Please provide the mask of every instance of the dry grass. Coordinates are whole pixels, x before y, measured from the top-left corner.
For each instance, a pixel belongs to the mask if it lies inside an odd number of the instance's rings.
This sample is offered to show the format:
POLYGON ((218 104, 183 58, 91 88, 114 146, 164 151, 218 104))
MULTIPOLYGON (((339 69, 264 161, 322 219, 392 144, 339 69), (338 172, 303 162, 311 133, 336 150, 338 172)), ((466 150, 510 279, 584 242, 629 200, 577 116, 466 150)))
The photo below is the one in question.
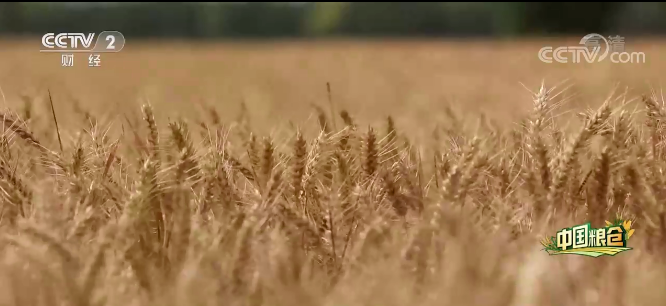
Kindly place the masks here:
POLYGON ((657 305, 666 301, 661 286, 665 285, 666 216, 662 202, 666 195, 663 121, 666 113, 663 98, 640 87, 614 87, 616 81, 632 86, 649 81, 659 70, 658 49, 642 49, 655 66, 568 65, 548 66, 535 62, 540 43, 508 44, 369 44, 325 43, 273 45, 270 52, 251 45, 165 50, 137 47, 103 58, 102 68, 60 68, 58 56, 25 54, 27 45, 11 45, 0 52, 15 59, 7 64, 0 81, 6 105, 0 149, 0 305, 559 305, 657 305), (595 227, 618 214, 636 221, 632 250, 615 257, 597 258, 548 256, 539 243, 541 236, 590 219, 595 227), (574 87, 551 86, 567 76, 574 87), (566 111, 591 108, 576 118, 566 111), (55 118, 45 88, 53 92, 55 118), (541 78, 556 79, 541 87, 541 78))

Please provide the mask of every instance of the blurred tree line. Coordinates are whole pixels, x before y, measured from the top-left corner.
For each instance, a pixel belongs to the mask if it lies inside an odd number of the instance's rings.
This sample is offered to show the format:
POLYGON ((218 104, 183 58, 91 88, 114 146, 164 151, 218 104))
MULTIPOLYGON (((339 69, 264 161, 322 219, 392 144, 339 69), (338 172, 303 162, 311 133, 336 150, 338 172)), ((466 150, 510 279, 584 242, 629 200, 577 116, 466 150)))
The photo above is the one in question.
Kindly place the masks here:
POLYGON ((663 34, 666 26, 666 4, 646 2, 535 2, 518 3, 459 2, 455 3, 397 2, 369 3, 363 2, 237 3, 204 3, 198 2, 174 3, 30 3, 6 2, 0 4, 0 35, 42 35, 48 32, 100 32, 106 30, 118 30, 128 37, 199 38, 267 38, 357 36, 371 37, 392 36, 426 36, 437 37, 579 35, 595 32, 606 34, 663 34))

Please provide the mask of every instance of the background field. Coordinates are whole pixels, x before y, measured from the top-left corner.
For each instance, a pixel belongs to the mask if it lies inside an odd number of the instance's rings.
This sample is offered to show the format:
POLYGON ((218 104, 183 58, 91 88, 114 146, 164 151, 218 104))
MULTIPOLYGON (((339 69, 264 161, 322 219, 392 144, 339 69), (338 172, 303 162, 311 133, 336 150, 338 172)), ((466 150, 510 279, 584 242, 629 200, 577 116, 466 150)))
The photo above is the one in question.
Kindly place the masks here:
POLYGON ((129 42, 121 53, 102 55, 102 68, 87 67, 87 54, 75 55, 75 68, 60 67, 60 55, 39 53, 39 41, 2 42, 0 50, 0 84, 9 103, 17 103, 19 95, 27 95, 45 102, 47 88, 52 91, 58 111, 65 117, 73 99, 91 111, 108 114, 135 110, 145 97, 157 105, 157 117, 198 114, 202 103, 214 106, 226 120, 235 118, 240 110, 241 100, 245 102, 257 129, 267 132, 280 123, 312 121, 313 103, 328 108, 326 83, 330 81, 335 106, 349 110, 368 123, 383 121, 387 115, 393 114, 397 123, 407 132, 424 136, 442 119, 445 104, 473 116, 483 113, 500 123, 510 123, 531 108, 530 94, 521 83, 533 92, 543 80, 552 85, 562 84, 570 85, 570 101, 562 110, 570 108, 579 110, 601 103, 615 86, 637 93, 660 88, 661 75, 666 63, 662 56, 664 43, 653 40, 626 40, 627 51, 646 52, 647 64, 614 64, 610 62, 570 64, 544 64, 537 59, 537 52, 543 46, 577 45, 577 39, 557 39, 502 41, 439 42, 433 41, 364 41, 221 43, 129 42))

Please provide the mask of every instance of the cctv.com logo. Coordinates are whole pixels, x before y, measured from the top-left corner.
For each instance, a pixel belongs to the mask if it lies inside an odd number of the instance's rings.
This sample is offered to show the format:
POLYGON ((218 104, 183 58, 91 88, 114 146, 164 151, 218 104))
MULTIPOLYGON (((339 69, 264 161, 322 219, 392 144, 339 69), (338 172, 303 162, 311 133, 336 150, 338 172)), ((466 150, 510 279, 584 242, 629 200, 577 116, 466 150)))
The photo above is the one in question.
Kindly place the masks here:
POLYGON ((583 46, 567 46, 555 48, 548 46, 544 47, 539 50, 538 57, 543 63, 551 63, 555 62, 562 63, 570 63, 568 62, 579 63, 585 61, 589 63, 600 62, 608 58, 613 63, 646 63, 646 57, 644 52, 624 52, 624 38, 620 36, 609 37, 610 42, 600 34, 592 33, 583 37, 579 43, 583 46), (606 46, 601 54, 602 44, 606 46))

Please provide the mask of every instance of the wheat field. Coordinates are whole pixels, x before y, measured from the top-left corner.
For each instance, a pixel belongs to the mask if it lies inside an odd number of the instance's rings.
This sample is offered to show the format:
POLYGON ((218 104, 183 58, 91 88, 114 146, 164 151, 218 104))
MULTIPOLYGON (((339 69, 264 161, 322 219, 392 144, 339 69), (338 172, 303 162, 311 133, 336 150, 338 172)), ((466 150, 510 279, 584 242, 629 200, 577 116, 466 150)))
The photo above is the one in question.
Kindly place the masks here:
POLYGON ((666 115, 659 81, 666 64, 659 56, 666 45, 647 41, 626 44, 632 50, 645 52, 649 64, 542 64, 535 55, 541 46, 572 44, 563 40, 523 42, 309 42, 201 44, 129 41, 122 53, 102 55, 102 68, 88 68, 86 56, 75 57, 75 67, 61 68, 59 55, 38 53, 39 45, 29 41, 0 42, 0 87, 2 95, 3 132, 0 145, 0 305, 385 305, 658 305, 665 302, 666 268, 661 243, 666 243, 666 216, 662 202, 666 197, 666 136, 662 123, 666 115), (617 216, 634 221, 636 233, 629 242, 632 250, 613 257, 549 256, 538 241, 562 228, 590 221, 594 228, 617 216))

